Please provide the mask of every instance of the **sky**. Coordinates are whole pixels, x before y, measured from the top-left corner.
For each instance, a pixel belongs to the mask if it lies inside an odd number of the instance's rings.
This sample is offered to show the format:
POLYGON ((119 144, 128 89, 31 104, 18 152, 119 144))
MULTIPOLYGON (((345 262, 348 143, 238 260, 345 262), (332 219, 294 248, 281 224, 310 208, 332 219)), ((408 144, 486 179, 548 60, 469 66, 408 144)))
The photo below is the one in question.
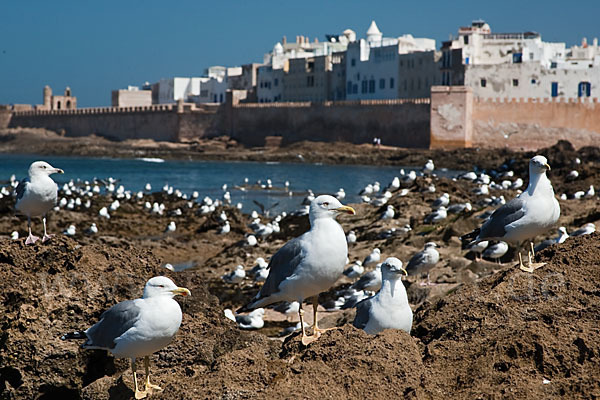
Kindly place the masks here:
POLYGON ((569 46, 580 43, 582 38, 600 37, 600 0, 584 0, 569 2, 562 0, 442 1, 310 0, 201 1, 107 0, 93 2, 64 0, 48 1, 6 0, 0 9, 0 104, 38 104, 42 102, 42 89, 49 84, 55 94, 62 94, 67 85, 78 99, 78 107, 110 106, 112 90, 175 76, 201 76, 206 68, 213 65, 234 66, 252 62, 262 62, 263 56, 285 35, 292 42, 298 34, 323 40, 326 34, 338 34, 348 28, 353 29, 359 38, 364 37, 372 19, 386 38, 405 34, 436 39, 438 49, 443 41, 456 34, 459 26, 468 26, 474 19, 483 19, 490 24, 493 32, 514 32, 535 31, 541 33, 544 41, 564 42, 569 46))

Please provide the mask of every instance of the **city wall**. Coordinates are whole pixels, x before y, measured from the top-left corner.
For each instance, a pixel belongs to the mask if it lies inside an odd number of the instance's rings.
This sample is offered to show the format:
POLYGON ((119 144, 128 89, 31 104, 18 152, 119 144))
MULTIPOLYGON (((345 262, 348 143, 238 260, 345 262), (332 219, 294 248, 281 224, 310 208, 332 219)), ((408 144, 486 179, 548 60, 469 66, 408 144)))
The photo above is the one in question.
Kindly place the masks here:
POLYGON ((474 97, 471 89, 467 87, 448 87, 438 86, 431 89, 431 148, 460 148, 464 147, 509 148, 515 149, 534 150, 552 145, 562 139, 570 141, 576 148, 591 145, 597 146, 600 142, 600 104, 597 98, 584 98, 567 100, 560 98, 547 98, 485 99, 474 97))
POLYGON ((374 137, 381 138, 382 144, 415 148, 427 148, 429 144, 429 99, 399 100, 380 100, 313 103, 308 102, 259 104, 255 103, 239 104, 231 107, 228 120, 230 136, 249 146, 263 146, 268 137, 281 137, 281 145, 306 140, 331 142, 338 141, 345 141, 353 143, 371 143, 374 137))

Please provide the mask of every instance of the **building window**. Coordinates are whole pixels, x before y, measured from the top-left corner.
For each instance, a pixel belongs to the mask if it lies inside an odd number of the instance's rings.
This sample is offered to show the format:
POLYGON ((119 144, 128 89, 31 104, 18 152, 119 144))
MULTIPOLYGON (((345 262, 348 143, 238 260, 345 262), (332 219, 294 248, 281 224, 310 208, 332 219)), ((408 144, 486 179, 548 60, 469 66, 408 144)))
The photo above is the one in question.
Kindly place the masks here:
POLYGON ((469 44, 469 36, 465 36, 467 35, 463 36, 463 41, 465 45, 469 44))
POLYGON ((275 78, 274 81, 274 86, 277 87, 278 85, 278 78, 275 78))
POLYGON ((515 87, 516 87, 520 84, 519 83, 518 79, 513 79, 512 81, 512 85, 515 87))
POLYGON ((356 94, 358 93, 358 84, 353 84, 353 93, 356 94))
POLYGON ((532 79, 531 80, 531 84, 536 84, 536 79, 534 78, 532 79))
POLYGON ((219 96, 219 102, 222 103, 223 101, 223 96, 222 92, 219 96))
POLYGON ((485 79, 481 79, 480 84, 481 87, 486 87, 487 83, 487 80, 485 79))
POLYGON ((394 87, 394 78, 390 78, 390 86, 389 84, 390 89, 393 89, 394 87))
POLYGON ((513 53, 513 63, 522 63, 522 53, 513 53))
POLYGON ((534 59, 534 54, 535 53, 531 52, 529 54, 529 59, 532 60, 534 59))
POLYGON ((369 82, 369 93, 375 93, 375 80, 373 79, 372 78, 369 82))
POLYGON ((356 64, 356 60, 357 59, 353 58, 351 60, 351 65, 353 68, 356 64))
POLYGON ((380 89, 385 89, 385 79, 381 78, 383 79, 380 79, 379 84, 380 89))
POLYGON ((555 62, 551 62, 550 68, 554 69, 557 68, 557 63, 555 62))
POLYGON ((578 85, 578 97, 590 97, 591 95, 591 83, 589 82, 580 82, 578 85))
POLYGON ((552 82, 551 85, 551 96, 553 97, 557 97, 558 95, 558 82, 552 82))
POLYGON ((361 84, 361 92, 364 93, 362 94, 367 93, 368 89, 368 82, 365 80, 363 80, 361 84))

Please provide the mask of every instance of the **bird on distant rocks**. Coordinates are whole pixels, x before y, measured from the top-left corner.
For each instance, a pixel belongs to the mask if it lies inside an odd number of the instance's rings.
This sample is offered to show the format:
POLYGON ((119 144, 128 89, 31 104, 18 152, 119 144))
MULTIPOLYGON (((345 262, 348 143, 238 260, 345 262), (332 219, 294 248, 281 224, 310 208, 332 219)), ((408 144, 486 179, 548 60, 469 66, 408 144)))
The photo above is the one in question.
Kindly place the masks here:
POLYGON ((340 188, 336 193, 335 197, 339 200, 342 201, 346 196, 346 194, 343 188, 340 188))
POLYGON ((149 356, 168 345, 177 332, 182 321, 182 315, 181 306, 172 298, 177 295, 188 296, 192 295, 188 289, 176 286, 169 278, 158 276, 149 280, 144 287, 143 297, 135 300, 127 300, 119 303, 106 310, 100 317, 100 321, 84 331, 73 332, 61 336, 61 340, 80 339, 86 339, 82 347, 88 349, 101 349, 110 351, 116 358, 130 358, 135 388, 134 398, 139 399, 144 398, 156 391, 163 390, 158 386, 150 383, 149 356), (146 377, 144 390, 139 389, 136 370, 136 359, 144 356, 144 361, 146 377))
POLYGON ((579 176, 579 172, 575 170, 571 170, 567 176, 567 180, 571 181, 577 179, 579 176))
POLYGON ((110 219, 110 214, 108 213, 108 209, 106 207, 102 207, 99 211, 99 216, 108 219, 110 219))
POLYGON ((444 193, 434 201, 431 206, 433 210, 448 206, 449 202, 449 195, 448 193, 444 193))
POLYGON ((410 170, 408 174, 403 176, 402 179, 402 183, 406 185, 412 184, 415 181, 416 177, 416 173, 414 170, 410 170))
POLYGON ((256 246, 258 242, 255 236, 251 234, 249 234, 246 238, 246 240, 245 245, 248 246, 253 247, 251 246, 256 246))
POLYGON ((254 277, 260 270, 264 269, 268 269, 268 264, 264 259, 263 257, 258 257, 255 262, 255 266, 252 267, 248 273, 251 277, 254 277))
POLYGON ((355 232, 352 230, 350 230, 347 235, 346 237, 347 239, 347 243, 350 244, 356 243, 357 238, 355 232))
POLYGON ((229 319, 237 323, 238 327, 242 329, 249 330, 253 330, 260 329, 264 327, 264 319, 263 321, 265 311, 264 308, 258 308, 253 311, 247 315, 234 315, 233 311, 229 309, 224 309, 225 316, 229 319))
POLYGON ((231 229, 230 225, 228 221, 225 221, 225 223, 221 228, 219 232, 221 234, 225 234, 229 233, 231 229))
POLYGON ((569 239, 569 235, 567 232, 566 228, 562 226, 558 228, 558 237, 546 240, 545 240, 533 249, 536 253, 554 244, 560 244, 564 242, 568 237, 569 239))
POLYGON ((21 213, 27 216, 29 234, 24 244, 33 244, 40 238, 33 235, 31 231, 31 218, 35 216, 42 216, 44 231, 42 242, 48 241, 52 236, 47 234, 46 223, 46 213, 55 206, 57 202, 58 185, 50 178, 50 174, 59 173, 65 173, 62 169, 55 168, 44 161, 36 161, 30 165, 28 173, 28 178, 24 178, 18 185, 15 190, 17 194, 15 208, 21 213))
POLYGON ((309 214, 310 230, 299 237, 288 242, 272 256, 269 264, 270 272, 268 278, 258 293, 250 303, 240 309, 239 312, 248 311, 280 301, 296 301, 300 303, 299 315, 302 328, 302 342, 307 345, 318 338, 323 330, 319 328, 317 322, 318 294, 329 289, 341 275, 345 266, 348 252, 346 238, 342 228, 335 218, 339 213, 355 214, 354 209, 348 206, 343 206, 334 196, 322 195, 311 201, 309 214), (309 298, 313 298, 314 321, 312 337, 307 335, 303 325, 303 317, 302 302, 309 298))
POLYGON ((582 227, 572 232, 571 235, 573 237, 579 236, 586 235, 593 233, 596 231, 596 227, 594 223, 587 223, 582 227))
POLYGON ((453 204, 448 207, 447 208, 447 213, 459 214, 463 212, 467 212, 472 211, 472 205, 468 202, 466 203, 459 203, 453 204))
POLYGON ((74 236, 76 233, 76 226, 71 224, 63 233, 68 236, 74 236))
POLYGON ((222 276, 223 281, 227 283, 233 284, 237 284, 243 281, 243 280, 246 276, 246 273, 243 265, 237 265, 235 269, 229 273, 222 276))
POLYGON ((423 167, 422 169, 422 173, 427 175, 432 173, 434 171, 435 167, 433 162, 430 158, 423 167))
POLYGON ((474 181, 477 179, 477 175, 475 172, 471 171, 469 171, 458 176, 459 179, 461 179, 469 181, 474 181))
POLYGON ((484 258, 490 258, 496 260, 500 264, 500 258, 505 255, 509 247, 507 243, 503 241, 500 241, 496 243, 487 247, 482 254, 484 258))
POLYGON ((490 242, 486 241, 480 241, 482 242, 475 243, 467 247, 468 250, 474 253, 475 253, 475 260, 478 261, 481 259, 481 253, 486 249, 490 242))
POLYGON ((358 290, 377 291, 381 286, 382 275, 381 270, 381 265, 377 265, 375 269, 362 275, 358 281, 351 285, 351 288, 358 290))
POLYGON ((424 223, 427 224, 436 223, 443 220, 447 218, 447 212, 446 207, 442 206, 441 205, 438 209, 427 215, 424 219, 424 223))
POLYGON ((380 262, 381 256, 381 252, 379 248, 375 248, 364 260, 362 264, 363 266, 368 268, 369 267, 376 264, 380 262))
POLYGON ((17 240, 19 239, 19 235, 18 231, 13 231, 11 234, 11 240, 17 240))
POLYGON ((364 270, 364 268, 359 260, 356 260, 351 266, 344 270, 343 274, 349 278, 353 279, 358 277, 363 274, 364 270))
POLYGON ((273 308, 274 310, 284 314, 288 319, 299 312, 299 303, 296 301, 292 302, 284 301, 278 304, 273 308))
POLYGON ((174 233, 176 230, 176 225, 174 221, 170 221, 170 222, 167 226, 165 230, 165 233, 169 234, 170 233, 174 233))
MULTIPOLYGON (((517 197, 498 208, 482 226, 468 234, 461 237, 461 241, 468 240, 475 242, 486 240, 499 240, 519 245, 546 231, 557 221, 560 215, 560 206, 555 197, 551 182, 546 175, 546 171, 551 169, 546 158, 538 154, 529 161, 529 183, 527 189, 517 197)), ((528 266, 524 266, 519 251, 519 266, 523 271, 532 272, 545 264, 539 263, 533 263, 530 259, 535 257, 533 243, 530 243, 531 250, 529 254, 528 266)))
POLYGON ((380 219, 384 220, 387 219, 393 219, 395 214, 395 211, 393 206, 392 205, 388 205, 385 211, 381 214, 380 219))
POLYGON ((381 266, 382 278, 382 284, 377 294, 360 302, 356 306, 357 311, 353 324, 356 328, 362 329, 367 333, 373 335, 377 334, 386 329, 398 329, 403 330, 409 333, 412 327, 413 313, 408 301, 407 293, 401 278, 402 274, 407 274, 400 260, 394 257, 388 257, 381 266))
POLYGON ((430 280, 429 273, 432 268, 438 263, 440 256, 437 249, 438 245, 433 242, 427 242, 425 245, 423 250, 415 254, 410 260, 406 268, 409 275, 419 275, 423 273, 427 273, 427 282, 423 285, 433 285, 430 280))

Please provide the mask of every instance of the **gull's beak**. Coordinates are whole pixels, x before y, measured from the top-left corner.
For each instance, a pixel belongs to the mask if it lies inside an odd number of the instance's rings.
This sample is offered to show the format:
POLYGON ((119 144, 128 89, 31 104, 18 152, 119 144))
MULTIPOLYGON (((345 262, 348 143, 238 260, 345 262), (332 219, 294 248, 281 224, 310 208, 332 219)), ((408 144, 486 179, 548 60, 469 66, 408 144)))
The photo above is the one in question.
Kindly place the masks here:
POLYGON ((54 172, 57 173, 64 174, 64 171, 61 169, 57 168, 56 167, 54 172))
POLYGON ((549 170, 551 170, 551 168, 549 164, 547 163, 546 162, 545 167, 549 170))
POLYGON ((392 271, 397 272, 403 272, 407 277, 408 275, 408 274, 404 267, 401 267, 397 268, 395 267, 391 269, 392 271))
POLYGON ((172 290, 172 293, 175 295, 180 295, 184 297, 186 297, 191 296, 191 292, 186 288, 180 287, 177 288, 172 290))
POLYGON ((334 209, 335 211, 349 214, 354 215, 356 214, 356 212, 352 207, 345 205, 338 208, 334 209))

